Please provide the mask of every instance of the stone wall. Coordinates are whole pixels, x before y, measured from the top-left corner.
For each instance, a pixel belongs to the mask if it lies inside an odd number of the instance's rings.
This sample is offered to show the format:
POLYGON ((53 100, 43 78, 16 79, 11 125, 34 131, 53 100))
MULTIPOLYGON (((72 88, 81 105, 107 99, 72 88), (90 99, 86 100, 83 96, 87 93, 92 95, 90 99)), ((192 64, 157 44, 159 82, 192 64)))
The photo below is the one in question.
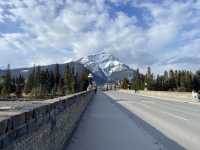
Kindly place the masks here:
POLYGON ((15 105, 15 109, 4 111, 0 111, 0 118, 1 116, 0 125, 0 149, 7 150, 62 150, 66 145, 73 131, 76 127, 79 120, 83 112, 94 95, 93 90, 88 92, 84 92, 70 96, 48 100, 41 102, 32 102, 31 104, 25 103, 15 105), (22 108, 18 107, 23 104, 22 108), (8 117, 4 116, 8 113, 8 117))

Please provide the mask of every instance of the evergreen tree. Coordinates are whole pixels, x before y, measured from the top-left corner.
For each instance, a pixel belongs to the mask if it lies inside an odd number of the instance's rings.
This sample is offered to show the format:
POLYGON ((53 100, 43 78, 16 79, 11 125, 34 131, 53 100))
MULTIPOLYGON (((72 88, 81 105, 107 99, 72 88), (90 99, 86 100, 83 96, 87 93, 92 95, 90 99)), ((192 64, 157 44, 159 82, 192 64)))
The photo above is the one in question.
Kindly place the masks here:
POLYGON ((187 92, 191 92, 192 90, 192 84, 193 76, 191 71, 187 71, 186 73, 185 82, 185 87, 187 92))
POLYGON ((25 89, 24 90, 25 94, 27 94, 31 93, 33 89, 35 86, 35 76, 36 72, 35 74, 36 70, 35 65, 34 66, 31 73, 30 74, 25 82, 25 89))
POLYGON ((42 70, 39 75, 39 79, 38 83, 39 81, 38 86, 40 86, 36 88, 40 88, 38 90, 38 96, 41 97, 46 97, 48 94, 48 70, 44 71, 45 70, 42 70))
POLYGON ((42 67, 38 66, 37 65, 36 70, 34 73, 35 73, 34 76, 34 80, 33 84, 32 95, 36 97, 39 97, 41 92, 40 93, 41 87, 41 82, 40 84, 41 78, 41 68, 42 67))
POLYGON ((51 96, 55 95, 54 87, 55 85, 55 79, 53 71, 50 71, 48 77, 48 92, 51 96))
POLYGON ((78 78, 78 73, 76 73, 74 77, 74 84, 75 82, 74 87, 75 93, 79 92, 80 90, 80 82, 78 78))
POLYGON ((137 69, 135 73, 133 80, 132 78, 132 83, 131 88, 135 90, 143 90, 144 88, 145 80, 145 76, 139 72, 139 69, 137 69))
POLYGON ((194 89, 198 89, 199 85, 200 85, 198 81, 200 74, 198 71, 194 76, 193 73, 191 71, 181 70, 170 70, 169 72, 165 71, 163 75, 156 75, 158 76, 154 79, 152 72, 151 74, 151 69, 152 68, 148 67, 147 72, 145 75, 145 77, 143 74, 139 73, 139 68, 134 75, 134 77, 132 80, 132 89, 136 89, 136 90, 140 89, 144 89, 145 82, 146 84, 147 82, 148 89, 151 90, 156 90, 169 91, 167 90, 176 91, 184 91, 191 92, 193 88, 194 89))
POLYGON ((200 89, 200 70, 198 70, 194 76, 192 84, 192 86, 195 91, 199 91, 200 89))
POLYGON ((145 83, 147 84, 147 88, 150 90, 151 90, 155 87, 153 87, 154 85, 153 78, 153 74, 151 72, 151 68, 149 67, 148 66, 147 71, 145 78, 145 83))
POLYGON ((86 91, 88 87, 89 83, 88 74, 88 72, 84 72, 81 74, 80 85, 79 83, 80 89, 80 91, 86 91))
POLYGON ((169 88, 168 86, 169 89, 167 90, 172 90, 172 92, 175 88, 176 90, 176 82, 174 74, 174 72, 175 71, 171 70, 169 72, 169 88))
POLYGON ((12 90, 12 81, 11 76, 10 65, 8 64, 7 70, 5 75, 4 80, 2 92, 2 95, 7 96, 9 96, 11 94, 12 90))
POLYGON ((61 77, 58 85, 57 94, 57 95, 62 96, 66 95, 65 94, 64 85, 64 79, 62 78, 61 77))
POLYGON ((16 89, 15 87, 15 93, 17 97, 22 97, 23 89, 24 89, 25 81, 24 77, 20 74, 19 77, 17 77, 15 81, 15 85, 16 89))
POLYGON ((163 87, 166 92, 169 88, 169 76, 167 71, 164 71, 164 82, 163 86, 165 87, 163 87))
POLYGON ((124 89, 128 89, 129 87, 129 80, 126 78, 124 78, 122 82, 121 88, 124 89))
POLYGON ((0 76, 0 96, 2 93, 3 85, 4 81, 4 77, 2 76, 0 76))
POLYGON ((54 84, 55 88, 54 86, 56 92, 57 92, 59 83, 60 82, 61 74, 60 76, 60 71, 59 64, 56 64, 54 70, 54 84))
POLYGON ((64 77, 65 91, 66 94, 70 94, 75 92, 74 86, 75 88, 75 83, 74 74, 73 76, 72 71, 68 65, 66 65, 64 73, 64 77))

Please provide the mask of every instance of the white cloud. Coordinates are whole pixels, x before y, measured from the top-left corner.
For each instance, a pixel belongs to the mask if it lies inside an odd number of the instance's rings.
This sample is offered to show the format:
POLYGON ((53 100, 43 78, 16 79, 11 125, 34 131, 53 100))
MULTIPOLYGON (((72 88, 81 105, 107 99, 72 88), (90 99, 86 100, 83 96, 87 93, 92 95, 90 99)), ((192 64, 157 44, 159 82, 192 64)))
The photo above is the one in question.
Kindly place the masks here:
MULTIPOLYGON (((50 0, 46 1, 26 0, 9 0, 0 2, 0 22, 6 22, 4 11, 6 8, 7 16, 12 22, 20 22, 20 28, 25 32, 1 34, 0 39, 0 52, 4 52, 1 57, 12 57, 14 61, 9 62, 17 66, 24 66, 32 64, 45 64, 59 62, 63 62, 101 51, 107 51, 116 55, 126 63, 130 64, 135 67, 145 67, 151 64, 159 70, 170 67, 163 62, 173 57, 176 60, 180 60, 189 55, 191 51, 198 52, 200 44, 198 44, 200 19, 200 10, 198 6, 200 2, 188 1, 185 3, 172 0, 159 3, 155 3, 151 1, 134 1, 128 0, 124 1, 120 0, 110 0, 109 5, 107 0, 90 0, 86 1, 78 0, 50 0), (136 14, 132 16, 121 10, 111 10, 112 7, 122 5, 126 6, 127 2, 132 3, 133 11, 135 7, 146 11, 139 18, 136 14), (16 61, 14 55, 16 53, 16 59, 22 57, 25 61, 16 61), (144 23, 148 27, 143 27, 144 23)), ((177 64, 170 64, 171 67, 183 67, 179 61, 174 61, 177 64)), ((0 63, 4 65, 9 61, 0 58, 0 63)))

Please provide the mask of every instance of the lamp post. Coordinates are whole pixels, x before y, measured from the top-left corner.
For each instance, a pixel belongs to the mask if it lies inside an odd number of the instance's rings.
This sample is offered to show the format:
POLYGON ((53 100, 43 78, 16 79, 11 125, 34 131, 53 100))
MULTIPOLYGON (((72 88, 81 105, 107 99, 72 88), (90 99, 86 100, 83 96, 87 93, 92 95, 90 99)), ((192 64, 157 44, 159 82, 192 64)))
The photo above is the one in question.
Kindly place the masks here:
POLYGON ((148 89, 147 90, 147 85, 148 85, 146 81, 145 84, 145 89, 143 90, 147 91, 148 89))
POLYGON ((90 72, 88 76, 89 81, 89 85, 88 88, 91 89, 92 88, 92 84, 93 76, 90 72))

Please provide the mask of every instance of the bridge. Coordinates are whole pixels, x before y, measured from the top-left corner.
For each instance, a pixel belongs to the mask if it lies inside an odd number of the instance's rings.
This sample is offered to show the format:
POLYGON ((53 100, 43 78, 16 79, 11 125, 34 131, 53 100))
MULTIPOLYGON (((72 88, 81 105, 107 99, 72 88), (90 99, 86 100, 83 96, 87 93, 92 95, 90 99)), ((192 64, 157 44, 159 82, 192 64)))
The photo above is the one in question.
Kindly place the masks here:
POLYGON ((170 99, 169 100, 157 98, 146 97, 135 94, 128 94, 116 91, 110 91, 103 93, 98 93, 92 101, 82 119, 78 128, 72 138, 71 142, 66 150, 134 150, 132 149, 141 150, 182 150, 186 149, 195 150, 199 150, 200 144, 199 140, 200 138, 200 106, 199 104, 170 99))
POLYGON ((200 136, 199 132, 200 130, 200 105, 178 101, 156 98, 146 97, 131 93, 130 94, 117 91, 99 92, 95 95, 93 91, 78 93, 74 95, 45 101, 19 102, 0 102, 0 149, 7 150, 92 150, 131 150, 135 149, 140 150, 182 150, 186 149, 195 150, 199 150, 200 144, 199 140, 200 136))

